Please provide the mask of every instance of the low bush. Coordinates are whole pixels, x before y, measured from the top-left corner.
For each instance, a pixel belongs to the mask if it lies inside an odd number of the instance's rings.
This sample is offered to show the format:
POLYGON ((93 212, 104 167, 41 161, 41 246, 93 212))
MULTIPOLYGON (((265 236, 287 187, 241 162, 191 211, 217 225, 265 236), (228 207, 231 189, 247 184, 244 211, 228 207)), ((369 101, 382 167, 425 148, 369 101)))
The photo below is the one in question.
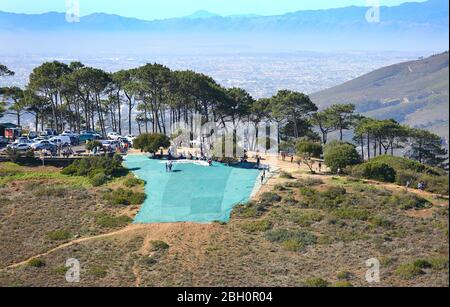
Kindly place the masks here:
POLYGON ((347 271, 342 271, 337 274, 337 278, 340 280, 347 280, 351 277, 351 273, 347 271))
POLYGON ((391 196, 388 203, 403 210, 410 210, 414 209, 417 210, 431 208, 432 204, 427 200, 416 195, 411 193, 399 193, 392 196, 391 196))
POLYGON ((396 179, 396 170, 387 164, 386 163, 382 163, 375 161, 370 161, 365 163, 352 167, 349 172, 352 176, 360 178, 370 179, 385 182, 389 182, 393 183, 396 179))
POLYGON ((368 211, 360 209, 348 208, 349 207, 345 208, 340 208, 333 211, 333 214, 338 218, 346 220, 357 220, 366 221, 370 218, 370 213, 368 211))
POLYGON ((128 177, 124 180, 123 184, 127 187, 130 188, 138 186, 143 186, 145 183, 145 181, 135 177, 128 177))
POLYGON ((54 186, 40 186, 36 187, 36 189, 33 193, 34 196, 39 197, 50 197, 63 198, 67 196, 67 195, 71 190, 69 187, 65 186, 56 185, 54 186))
POLYGON ((418 276, 424 274, 423 270, 419 267, 417 266, 413 263, 407 263, 399 265, 395 271, 395 274, 401 278, 406 279, 413 279, 413 278, 418 276))
POLYGON ((309 232, 301 230, 275 229, 277 230, 271 230, 266 233, 266 239, 271 242, 275 243, 286 244, 290 246, 297 246, 298 250, 302 249, 307 246, 317 244, 317 237, 313 234, 309 232))
POLYGON ((162 241, 151 241, 151 251, 161 251, 169 249, 170 247, 166 242, 162 241))
POLYGON ((261 195, 260 200, 261 203, 264 204, 268 205, 279 202, 282 200, 282 197, 275 193, 271 192, 266 192, 261 195))
POLYGON ((333 284, 333 287, 340 288, 351 288, 354 286, 348 281, 338 281, 333 284))
POLYGON ((105 214, 101 214, 97 216, 96 216, 95 220, 96 224, 102 227, 107 228, 116 228, 123 227, 127 225, 133 221, 130 217, 124 215, 118 216, 112 216, 105 214))
POLYGON ((109 201, 111 204, 116 205, 138 205, 142 204, 145 200, 146 196, 144 193, 136 192, 126 189, 120 188, 110 192, 105 192, 103 196, 105 200, 109 201))
POLYGON ((311 186, 316 186, 324 184, 324 183, 321 179, 315 178, 305 178, 307 179, 303 179, 299 180, 299 182, 302 186, 313 187, 311 186))
POLYGON ((43 260, 39 258, 34 258, 30 260, 29 260, 27 264, 29 265, 27 266, 38 268, 44 267, 46 265, 44 260, 43 260))
POLYGON ((51 232, 50 231, 47 235, 47 237, 49 240, 56 241, 64 241, 70 239, 72 235, 68 231, 64 230, 56 230, 51 232))
POLYGON ((425 182, 426 186, 425 189, 432 193, 447 195, 449 194, 449 176, 444 170, 422 164, 416 161, 400 157, 386 155, 382 155, 375 158, 360 165, 349 168, 349 173, 353 176, 361 178, 371 179, 390 182, 394 182, 400 185, 405 186, 409 182, 411 187, 416 188, 419 182, 425 182), (381 167, 382 165, 390 167, 386 169, 389 174, 383 175, 381 167), (393 170, 396 172, 393 180, 393 170))
POLYGON ((319 212, 315 211, 306 211, 304 212, 300 212, 296 214, 291 214, 290 219, 293 222, 303 227, 308 227, 315 223, 322 221, 323 217, 319 212))
POLYGON ((306 287, 317 288, 325 288, 330 286, 329 282, 321 278, 310 278, 305 281, 305 285, 306 287))
POLYGON ((233 210, 233 215, 234 215, 239 218, 256 218, 262 216, 266 211, 266 209, 264 205, 258 203, 252 202, 248 202, 248 203, 237 205, 233 210))
POLYGON ((108 177, 103 173, 98 173, 94 175, 89 179, 89 181, 94 187, 98 187, 103 185, 108 181, 108 177))
MULTIPOLYGON (((100 173, 108 178, 119 177, 124 176, 128 174, 128 170, 122 166, 122 158, 120 155, 116 155, 111 158, 107 156, 101 156, 89 157, 81 159, 75 161, 70 165, 62 170, 61 173, 65 175, 74 176, 81 176, 86 177, 93 178, 100 173)), ((98 180, 101 177, 97 177, 98 180)))
POLYGON ((445 256, 439 256, 431 258, 428 260, 434 270, 444 270, 449 268, 449 258, 445 256))
POLYGON ((283 171, 281 172, 279 177, 283 179, 294 179, 294 178, 291 173, 290 173, 283 171))
POLYGON ((247 222, 242 224, 241 227, 244 231, 253 233, 256 232, 264 232, 272 228, 272 224, 270 221, 266 220, 257 220, 259 221, 255 221, 247 222))

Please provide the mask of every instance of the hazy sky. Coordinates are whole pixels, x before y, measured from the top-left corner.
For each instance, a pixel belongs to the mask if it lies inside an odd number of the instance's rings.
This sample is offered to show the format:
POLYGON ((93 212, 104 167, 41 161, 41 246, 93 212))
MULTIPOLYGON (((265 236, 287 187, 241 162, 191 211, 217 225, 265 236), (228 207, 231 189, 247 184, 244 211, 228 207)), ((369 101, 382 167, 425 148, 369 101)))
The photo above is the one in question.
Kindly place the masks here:
MULTIPOLYGON (((221 15, 246 14, 275 15, 299 10, 312 9, 322 9, 347 6, 352 5, 365 6, 368 2, 372 2, 377 0, 78 0, 80 8, 80 15, 87 15, 96 12, 102 12, 150 20, 156 19, 185 16, 199 10, 207 10, 221 15)), ((66 0, 0 0, 0 10, 4 11, 22 13, 42 13, 50 11, 55 11, 64 12, 66 8, 66 0)), ((402 0, 378 0, 380 4, 389 6, 401 4, 408 1, 402 0)), ((408 2, 422 2, 426 0, 410 0, 408 2)))

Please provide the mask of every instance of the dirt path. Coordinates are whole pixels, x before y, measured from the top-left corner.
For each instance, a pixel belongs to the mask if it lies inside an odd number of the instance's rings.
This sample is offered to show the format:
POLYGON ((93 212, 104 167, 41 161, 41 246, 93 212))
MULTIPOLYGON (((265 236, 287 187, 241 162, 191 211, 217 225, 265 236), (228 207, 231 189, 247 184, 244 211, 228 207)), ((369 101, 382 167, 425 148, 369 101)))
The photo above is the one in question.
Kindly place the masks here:
POLYGON ((52 249, 51 249, 44 253, 36 255, 26 260, 15 263, 4 268, 0 269, 0 272, 5 270, 10 269, 16 268, 26 264, 32 259, 46 256, 54 252, 76 244, 78 244, 93 240, 105 238, 128 233, 129 232, 134 232, 140 229, 145 228, 146 225, 131 225, 127 227, 120 230, 115 231, 104 234, 88 237, 77 239, 58 246, 52 249))

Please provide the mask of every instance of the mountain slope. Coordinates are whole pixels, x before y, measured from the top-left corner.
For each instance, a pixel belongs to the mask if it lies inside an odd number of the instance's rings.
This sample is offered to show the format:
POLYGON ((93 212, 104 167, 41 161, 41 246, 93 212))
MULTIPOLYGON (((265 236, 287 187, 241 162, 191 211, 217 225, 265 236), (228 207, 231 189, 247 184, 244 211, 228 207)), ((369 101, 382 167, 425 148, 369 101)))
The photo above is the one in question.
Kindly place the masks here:
POLYGON ((379 118, 393 118, 403 123, 432 130, 448 140, 449 136, 449 53, 445 52, 425 59, 397 64, 380 69, 340 85, 311 95, 313 101, 323 108, 335 103, 352 103, 356 105, 359 111, 367 115, 379 118))

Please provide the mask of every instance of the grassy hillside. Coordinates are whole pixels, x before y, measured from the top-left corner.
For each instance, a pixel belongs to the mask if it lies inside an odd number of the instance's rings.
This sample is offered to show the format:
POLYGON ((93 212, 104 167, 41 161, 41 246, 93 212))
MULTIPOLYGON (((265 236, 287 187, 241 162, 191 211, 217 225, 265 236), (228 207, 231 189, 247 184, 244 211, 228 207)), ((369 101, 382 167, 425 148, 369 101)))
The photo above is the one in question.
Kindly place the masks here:
POLYGON ((359 111, 369 116, 376 117, 381 119, 392 118, 404 123, 417 127, 430 129, 448 140, 449 106, 449 53, 445 52, 426 59, 402 63, 380 69, 338 86, 311 95, 314 102, 323 108, 333 104, 352 103, 356 105, 359 111))
MULTIPOLYGON (((47 194, 40 191, 64 184, 64 177, 41 180, 37 183, 29 182, 26 186, 17 178, 12 178, 5 170, 0 204, 1 248, 0 286, 318 286, 322 285, 342 287, 370 285, 365 281, 366 259, 378 258, 381 265, 381 286, 448 286, 448 205, 447 200, 436 198, 424 199, 414 194, 390 189, 363 181, 325 176, 310 176, 302 171, 276 179, 264 188, 263 193, 253 202, 235 208, 230 224, 193 224, 189 223, 134 225, 123 228, 129 220, 101 219, 95 217, 106 214, 112 217, 133 214, 126 207, 109 204, 95 195, 101 191, 86 185, 82 193, 76 189, 47 194), (81 281, 77 285, 65 282, 65 261, 70 258, 79 259, 81 266, 81 281), (2 270, 6 265, 24 260, 70 240, 75 233, 82 237, 92 235, 96 237, 66 245, 13 268, 2 270), (68 196, 71 201, 63 202, 61 194, 68 196)), ((113 182, 111 188, 122 183, 113 182)))

